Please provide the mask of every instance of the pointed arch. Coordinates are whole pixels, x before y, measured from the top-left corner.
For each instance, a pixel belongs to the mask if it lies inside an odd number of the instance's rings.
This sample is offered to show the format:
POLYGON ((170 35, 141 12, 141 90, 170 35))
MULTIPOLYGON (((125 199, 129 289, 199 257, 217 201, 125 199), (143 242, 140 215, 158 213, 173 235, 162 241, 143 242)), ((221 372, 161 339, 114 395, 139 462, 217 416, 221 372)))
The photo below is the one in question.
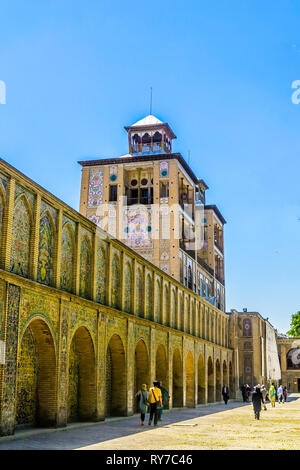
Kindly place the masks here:
POLYGON ((221 368, 219 359, 217 359, 216 362, 215 370, 216 372, 216 401, 221 401, 221 368))
POLYGON ((147 274, 146 283, 146 318, 148 318, 150 320, 154 320, 153 309, 153 305, 152 278, 150 274, 147 274))
POLYGON ((132 305, 132 283, 133 285, 132 277, 133 279, 132 273, 132 269, 129 262, 126 262, 125 266, 124 275, 124 311, 128 313, 132 313, 133 310, 132 305))
POLYGON ((51 214, 49 210, 45 209, 40 217, 39 238, 39 247, 38 264, 37 281, 47 285, 53 285, 54 260, 54 256, 56 240, 56 227, 51 214))
POLYGON ((120 276, 121 272, 120 267, 120 260, 117 254, 113 254, 112 265, 111 286, 111 305, 116 308, 119 309, 121 308, 121 299, 120 292, 121 294, 120 276))
POLYGON ((28 424, 40 426, 56 425, 57 394, 56 396, 57 386, 56 361, 55 343, 50 329, 46 322, 40 318, 35 317, 30 321, 21 337, 17 376, 17 391, 16 420, 17 424, 28 424))
POLYGON ((177 328, 176 307, 177 307, 176 302, 176 293, 175 289, 172 289, 171 298, 171 308, 170 315, 171 319, 170 322, 170 326, 173 328, 177 328))
POLYGON ((170 324, 170 320, 169 303, 169 289, 167 285, 164 286, 163 303, 163 317, 164 315, 163 323, 167 326, 171 325, 170 324))
POLYGON ((194 407, 195 405, 195 380, 194 361, 193 354, 189 350, 186 359, 186 406, 189 407, 194 407))
POLYGON ((108 344, 106 352, 106 416, 125 416, 127 407, 126 396, 126 390, 127 384, 125 366, 125 351, 123 343, 119 335, 113 334, 108 344))
POLYGON ((96 287, 96 301, 102 304, 106 304, 106 295, 107 263, 107 256, 105 248, 98 242, 97 255, 97 268, 96 280, 97 278, 96 287))
POLYGON ((202 354, 199 354, 198 361, 198 404, 204 404, 205 402, 206 381, 205 372, 205 367, 204 358, 202 354))
POLYGON ((61 257, 60 261, 61 265, 60 270, 60 288, 65 291, 72 292, 74 285, 74 276, 75 254, 75 236, 71 224, 68 222, 64 224, 62 231, 61 246, 61 257))
POLYGON ((172 401, 173 407, 182 407, 183 405, 183 366, 180 352, 178 348, 176 348, 173 353, 173 382, 172 401))
POLYGON ((80 254, 80 277, 79 296, 89 299, 91 296, 91 279, 92 257, 92 253, 90 241, 86 235, 81 239, 80 254))
POLYGON ((70 345, 69 356, 68 404, 68 421, 74 421, 91 420, 94 418, 96 410, 96 372, 95 349, 89 330, 84 326, 80 326, 73 335, 70 345))
MULTIPOLYGON (((146 345, 143 339, 139 339, 136 345, 135 352, 135 365, 134 388, 134 396, 141 388, 143 384, 147 384, 147 389, 150 385, 149 370, 149 357, 146 345)), ((135 400, 135 411, 139 411, 138 410, 137 402, 135 400)))
POLYGON ((162 323, 162 318, 161 299, 161 284, 159 280, 157 279, 155 283, 155 321, 159 323, 162 323))
POLYGON ((22 276, 27 277, 29 276, 30 262, 31 240, 33 219, 31 209, 26 195, 22 194, 15 201, 12 225, 12 235, 10 261, 10 271, 22 276))
POLYGON ((143 316, 143 276, 141 268, 137 268, 136 273, 136 314, 139 316, 143 316))
POLYGON ((207 361, 207 370, 208 390, 208 402, 211 403, 215 401, 215 391, 214 372, 214 368, 211 356, 210 355, 207 361))

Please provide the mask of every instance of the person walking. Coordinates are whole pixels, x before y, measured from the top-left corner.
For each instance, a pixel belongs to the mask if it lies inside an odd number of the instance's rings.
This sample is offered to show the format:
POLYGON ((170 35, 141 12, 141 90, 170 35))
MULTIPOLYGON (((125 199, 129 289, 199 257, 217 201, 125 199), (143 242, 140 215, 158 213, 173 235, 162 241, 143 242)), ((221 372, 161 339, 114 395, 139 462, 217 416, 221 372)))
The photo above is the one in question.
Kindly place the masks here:
POLYGON ((265 389, 264 383, 261 387, 261 391, 263 398, 264 411, 265 410, 267 410, 266 404, 267 392, 268 394, 266 387, 265 389))
POLYGON ((270 387, 269 392, 269 399, 271 403, 272 407, 275 407, 276 391, 273 383, 270 387))
POLYGON ((251 394, 251 389, 249 385, 247 383, 246 387, 247 397, 247 402, 250 402, 251 394))
POLYGON ((148 398, 150 406, 150 413, 148 425, 151 425, 153 417, 154 417, 154 426, 156 426, 158 421, 158 411, 159 409, 162 405, 162 398, 161 391, 159 387, 159 382, 155 381, 153 382, 153 386, 149 391, 148 398))
POLYGON ((261 405, 263 402, 263 396, 261 392, 260 385, 258 384, 255 388, 254 392, 252 394, 252 401, 255 417, 255 419, 259 420, 260 419, 261 405))
POLYGON ((227 386, 228 385, 224 385, 222 389, 222 394, 225 405, 227 405, 227 403, 229 399, 229 390, 227 386))
POLYGON ((288 390, 286 386, 284 386, 283 390, 284 402, 288 401, 287 400, 288 394, 288 390))
POLYGON ((279 403, 283 403, 283 389, 281 385, 280 385, 277 390, 278 400, 279 403))
POLYGON ((162 416, 163 410, 166 404, 167 399, 171 398, 167 390, 162 386, 162 382, 160 380, 159 384, 159 387, 161 391, 162 397, 162 404, 161 408, 158 409, 158 421, 162 421, 162 416))
POLYGON ((149 402, 148 401, 149 394, 148 393, 146 384, 143 384, 140 391, 138 391, 135 397, 139 399, 139 404, 141 415, 141 426, 144 426, 144 422, 149 402))
POLYGON ((247 398, 246 387, 244 383, 241 388, 242 396, 243 398, 243 402, 246 402, 247 400, 247 398))

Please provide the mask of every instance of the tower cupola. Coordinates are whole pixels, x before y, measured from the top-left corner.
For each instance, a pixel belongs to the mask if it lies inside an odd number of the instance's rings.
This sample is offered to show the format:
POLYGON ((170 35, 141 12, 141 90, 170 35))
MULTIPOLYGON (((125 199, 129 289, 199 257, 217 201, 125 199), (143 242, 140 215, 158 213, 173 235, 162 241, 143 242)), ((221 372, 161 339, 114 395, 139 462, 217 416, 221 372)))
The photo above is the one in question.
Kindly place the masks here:
POLYGON ((151 114, 149 115, 130 126, 126 126, 125 129, 128 133, 129 153, 133 155, 172 153, 172 140, 176 138, 176 136, 168 124, 169 123, 164 123, 151 114))

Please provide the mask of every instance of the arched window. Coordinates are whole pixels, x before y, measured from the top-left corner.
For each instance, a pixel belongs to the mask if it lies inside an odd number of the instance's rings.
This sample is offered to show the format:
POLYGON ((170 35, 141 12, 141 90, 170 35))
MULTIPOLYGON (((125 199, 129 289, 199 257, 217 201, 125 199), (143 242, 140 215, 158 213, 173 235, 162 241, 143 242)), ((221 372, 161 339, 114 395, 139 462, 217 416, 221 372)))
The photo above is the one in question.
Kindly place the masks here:
POLYGON ((251 319, 247 318, 243 320, 243 336, 250 337, 252 336, 252 323, 251 319))
POLYGON ((24 197, 20 197, 15 204, 12 226, 12 240, 11 247, 10 266, 10 270, 16 274, 26 277, 28 277, 29 273, 30 246, 31 234, 31 216, 29 211, 29 207, 24 197))
POLYGON ((136 274, 136 311, 137 315, 142 316, 143 312, 143 278, 141 269, 137 269, 136 274))
POLYGON ((53 223, 48 213, 47 212, 42 215, 40 220, 39 239, 39 247, 38 268, 37 281, 47 285, 51 285, 53 281, 53 263, 55 240, 55 236, 53 223))
POLYGON ((84 236, 81 242, 80 259, 80 285, 79 294, 81 297, 90 298, 91 294, 91 252, 88 239, 84 236))
POLYGON ((116 308, 120 308, 120 267, 119 258, 115 254, 112 261, 112 266, 111 287, 111 305, 116 308))
POLYGON ((99 242, 97 252, 97 274, 96 295, 96 299, 98 303, 105 304, 106 302, 106 290, 107 268, 107 257, 104 249, 99 242))
POLYGON ((150 319, 148 320, 153 320, 153 314, 152 295, 152 280, 150 274, 147 275, 146 286, 146 318, 150 319))
POLYGON ((129 264, 130 263, 126 263, 125 269, 124 290, 124 308, 125 312, 130 313, 132 312, 132 270, 129 264))
POLYGON ((145 133, 142 137, 142 152, 150 152, 151 150, 151 138, 149 134, 147 133, 145 133))
POLYGON ((61 260, 60 288, 69 292, 73 291, 73 277, 74 255, 74 235, 71 226, 67 224, 63 226, 62 235, 61 260))

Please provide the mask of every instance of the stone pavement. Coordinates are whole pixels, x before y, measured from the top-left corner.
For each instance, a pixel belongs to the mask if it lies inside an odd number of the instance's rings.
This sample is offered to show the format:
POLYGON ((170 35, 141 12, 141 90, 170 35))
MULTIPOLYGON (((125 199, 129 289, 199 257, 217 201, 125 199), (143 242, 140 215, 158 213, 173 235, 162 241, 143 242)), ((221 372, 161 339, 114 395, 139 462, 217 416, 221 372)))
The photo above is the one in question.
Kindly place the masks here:
POLYGON ((90 450, 103 449, 110 450, 147 449, 151 450, 162 449, 273 449, 300 449, 300 394, 294 394, 289 397, 289 402, 281 405, 277 404, 273 410, 268 403, 268 410, 263 412, 259 422, 254 419, 252 405, 235 402, 229 402, 227 406, 223 404, 212 404, 194 409, 177 409, 164 413, 162 424, 155 428, 146 424, 143 428, 139 424, 139 415, 97 423, 77 423, 62 429, 17 431, 15 436, 0 438, 0 450, 9 449, 37 450, 46 449, 83 449, 90 450))

